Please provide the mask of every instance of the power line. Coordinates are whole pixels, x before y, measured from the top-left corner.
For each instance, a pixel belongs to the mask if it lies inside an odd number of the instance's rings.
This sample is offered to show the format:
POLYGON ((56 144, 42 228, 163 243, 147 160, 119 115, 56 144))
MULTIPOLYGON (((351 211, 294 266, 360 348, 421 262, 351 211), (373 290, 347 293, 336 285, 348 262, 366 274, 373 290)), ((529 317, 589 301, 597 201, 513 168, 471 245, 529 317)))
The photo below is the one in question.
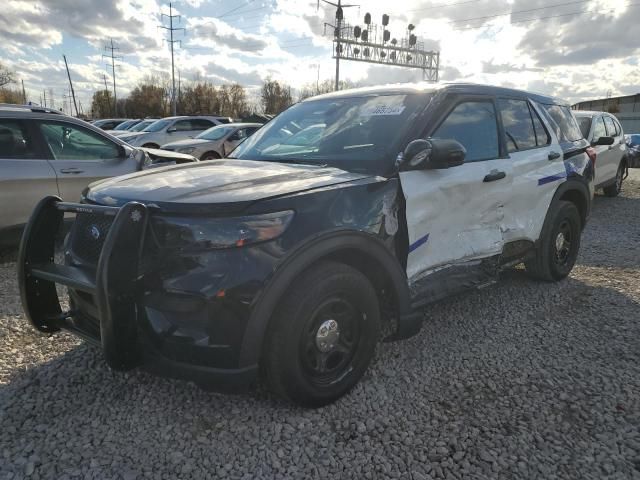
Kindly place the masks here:
POLYGON ((461 5, 473 3, 476 3, 482 0, 467 0, 465 1, 447 4, 440 4, 432 5, 428 7, 418 8, 419 9, 406 10, 409 12, 415 12, 420 11, 431 10, 437 8, 444 8, 448 7, 461 5))
POLYGON ((557 4, 549 5, 525 10, 513 11, 506 13, 483 16, 479 17, 474 17, 465 19, 453 20, 446 23, 451 24, 473 21, 497 18, 504 16, 517 15, 515 14, 526 13, 559 7, 578 4, 587 3, 591 0, 574 0, 574 1, 557 4))
POLYGON ((249 5, 255 1, 256 0, 249 0, 243 5, 242 5, 235 7, 232 9, 216 17, 217 18, 222 18, 236 11, 249 5))
POLYGON ((163 14, 162 13, 161 18, 167 17, 169 20, 169 27, 162 25, 159 27, 169 31, 170 39, 168 42, 170 44, 171 56, 172 85, 171 99, 172 105, 172 115, 176 117, 177 112, 175 75, 174 58, 174 43, 181 43, 181 40, 174 40, 173 35, 174 31, 182 30, 184 34, 186 30, 180 27, 174 27, 173 22, 174 18, 178 18, 180 21, 180 15, 173 15, 172 4, 170 1, 169 6, 169 15, 163 14))
MULTIPOLYGON (((510 24, 528 23, 537 21, 544 20, 567 17, 570 16, 581 15, 587 13, 596 13, 591 10, 586 9, 580 11, 554 15, 511 21, 510 24)), ((635 7, 640 5, 640 3, 627 3, 621 5, 617 7, 606 10, 601 10, 600 13, 605 12, 614 12, 618 10, 620 6, 635 7)), ((487 28, 493 25, 486 25, 482 24, 484 25, 461 27, 452 29, 457 31, 461 30, 466 30, 483 28, 487 28)))
MULTIPOLYGON (((114 107, 114 116, 118 117, 117 116, 117 106, 116 87, 115 64, 115 59, 120 59, 123 57, 115 55, 115 51, 120 50, 119 48, 114 46, 113 40, 111 37, 110 41, 110 45, 107 45, 103 48, 110 51, 110 55, 105 55, 111 58, 112 72, 113 85, 114 107)), ((106 86, 106 80, 105 82, 105 88, 106 86)), ((105 56, 103 53, 103 57, 105 56)))

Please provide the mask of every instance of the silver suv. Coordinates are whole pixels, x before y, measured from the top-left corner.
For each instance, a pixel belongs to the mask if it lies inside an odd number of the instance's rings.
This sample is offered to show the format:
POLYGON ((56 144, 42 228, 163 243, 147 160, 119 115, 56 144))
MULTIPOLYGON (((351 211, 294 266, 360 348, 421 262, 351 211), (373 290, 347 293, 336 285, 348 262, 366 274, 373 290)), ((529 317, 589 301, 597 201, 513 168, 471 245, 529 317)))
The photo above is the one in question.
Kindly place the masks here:
POLYGON ((43 196, 54 195, 69 201, 78 201, 84 188, 90 183, 100 179, 134 172, 157 163, 171 161, 178 163, 196 160, 192 157, 171 152, 152 151, 134 148, 89 123, 46 108, 0 104, 0 206, 0 243, 14 243, 22 227, 27 221, 34 207, 43 196))

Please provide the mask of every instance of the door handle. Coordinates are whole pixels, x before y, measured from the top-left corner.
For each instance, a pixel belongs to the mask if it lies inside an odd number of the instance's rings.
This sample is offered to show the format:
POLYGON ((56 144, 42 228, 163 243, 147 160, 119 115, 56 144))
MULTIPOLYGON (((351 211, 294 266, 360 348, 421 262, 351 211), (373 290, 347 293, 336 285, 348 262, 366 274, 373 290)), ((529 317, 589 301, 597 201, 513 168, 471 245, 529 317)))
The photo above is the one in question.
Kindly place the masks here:
POLYGON ((483 182, 489 182, 496 181, 502 179, 506 177, 506 173, 504 171, 500 171, 494 170, 488 174, 484 177, 483 182))
POLYGON ((60 172, 64 174, 78 174, 83 173, 83 170, 81 170, 77 168, 68 168, 66 169, 61 169, 60 172))
POLYGON ((553 151, 548 154, 548 160, 551 161, 560 158, 561 154, 557 152, 553 151))

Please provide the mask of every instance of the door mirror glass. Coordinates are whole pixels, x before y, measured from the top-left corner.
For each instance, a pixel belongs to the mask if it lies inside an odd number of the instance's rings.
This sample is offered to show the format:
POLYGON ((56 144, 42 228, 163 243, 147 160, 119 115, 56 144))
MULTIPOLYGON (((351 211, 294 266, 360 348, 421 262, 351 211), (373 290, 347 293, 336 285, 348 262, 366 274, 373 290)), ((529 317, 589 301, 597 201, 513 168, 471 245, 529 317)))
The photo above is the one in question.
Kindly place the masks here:
POLYGON ((175 127, 171 127, 167 129, 167 133, 172 133, 177 131, 177 128, 175 127))
POLYGON ((417 139, 408 144, 403 153, 403 169, 408 170, 433 169, 442 169, 463 165, 466 153, 465 147, 456 140, 446 139, 417 139))
POLYGON ((593 144, 594 146, 598 145, 605 146, 613 145, 614 141, 614 138, 609 136, 601 136, 603 137, 599 137, 593 144))

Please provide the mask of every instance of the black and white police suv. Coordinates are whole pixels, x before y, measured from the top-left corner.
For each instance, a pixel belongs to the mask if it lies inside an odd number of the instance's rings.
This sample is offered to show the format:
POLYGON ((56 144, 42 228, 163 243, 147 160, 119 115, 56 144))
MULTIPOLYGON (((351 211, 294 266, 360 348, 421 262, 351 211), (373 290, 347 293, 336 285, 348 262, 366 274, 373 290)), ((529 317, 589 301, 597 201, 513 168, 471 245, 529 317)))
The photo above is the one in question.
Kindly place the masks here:
POLYGON ((583 137, 567 104, 554 98, 508 89, 466 84, 377 87, 343 91, 308 99, 289 108, 245 141, 227 159, 155 169, 91 184, 78 205, 47 196, 35 209, 23 237, 18 263, 22 302, 30 322, 43 333, 67 329, 101 344, 108 365, 123 371, 140 365, 160 374, 193 380, 204 387, 220 389, 252 385, 260 375, 272 390, 301 405, 318 406, 334 401, 358 383, 370 362, 386 320, 393 326, 389 339, 403 339, 418 332, 426 304, 465 289, 483 286, 495 280, 502 269, 524 262, 530 275, 543 281, 556 281, 568 276, 575 262, 593 194, 593 150, 583 137), (54 263, 54 237, 65 212, 75 212, 76 219, 65 243, 63 264, 54 263), (62 311, 55 284, 68 286, 70 310, 62 311))

